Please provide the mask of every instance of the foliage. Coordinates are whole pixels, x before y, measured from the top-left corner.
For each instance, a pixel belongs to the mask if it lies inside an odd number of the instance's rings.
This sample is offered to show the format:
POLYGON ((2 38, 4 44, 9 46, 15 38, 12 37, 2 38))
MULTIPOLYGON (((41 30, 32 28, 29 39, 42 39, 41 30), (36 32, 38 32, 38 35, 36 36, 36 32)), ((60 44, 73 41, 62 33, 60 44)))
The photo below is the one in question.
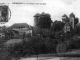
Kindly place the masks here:
POLYGON ((74 21, 75 26, 79 21, 79 18, 76 17, 74 21))
POLYGON ((80 25, 79 24, 75 26, 75 34, 79 35, 80 33, 80 25))
POLYGON ((34 35, 41 34, 42 34, 42 29, 41 28, 37 26, 38 27, 34 27, 33 32, 34 35))
POLYGON ((8 40, 16 37, 14 36, 17 35, 18 37, 19 32, 15 30, 10 29, 6 29, 5 31, 4 29, 5 39, 6 40, 8 40))
POLYGON ((56 46, 55 42, 56 44, 56 40, 52 39, 48 38, 50 37, 42 39, 41 38, 40 36, 35 36, 28 38, 28 39, 27 43, 26 40, 23 40, 23 42, 18 44, 14 44, 13 46, 8 47, 8 51, 10 52, 11 56, 16 57, 22 57, 26 55, 29 55, 27 56, 34 54, 41 54, 50 53, 55 51, 56 46))
POLYGON ((56 50, 57 40, 53 39, 52 39, 49 37, 48 37, 44 39, 44 43, 46 47, 46 51, 47 53, 51 53, 56 52, 55 48, 56 50))
POLYGON ((46 14, 43 15, 45 16, 41 15, 40 14, 38 25, 40 28, 50 28, 52 20, 51 20, 50 16, 49 16, 46 14))
POLYGON ((52 26, 51 27, 51 31, 58 32, 56 31, 61 31, 63 29, 64 23, 63 23, 60 21, 54 21, 52 26))

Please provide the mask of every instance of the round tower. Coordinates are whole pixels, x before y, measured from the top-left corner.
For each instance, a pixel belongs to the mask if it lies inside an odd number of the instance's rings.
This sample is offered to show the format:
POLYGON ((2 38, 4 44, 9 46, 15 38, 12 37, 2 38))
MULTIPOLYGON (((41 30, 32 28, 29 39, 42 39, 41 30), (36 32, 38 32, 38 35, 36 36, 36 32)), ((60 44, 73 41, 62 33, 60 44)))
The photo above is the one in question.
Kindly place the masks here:
POLYGON ((38 23, 38 21, 40 14, 38 13, 34 15, 34 27, 36 27, 38 23))

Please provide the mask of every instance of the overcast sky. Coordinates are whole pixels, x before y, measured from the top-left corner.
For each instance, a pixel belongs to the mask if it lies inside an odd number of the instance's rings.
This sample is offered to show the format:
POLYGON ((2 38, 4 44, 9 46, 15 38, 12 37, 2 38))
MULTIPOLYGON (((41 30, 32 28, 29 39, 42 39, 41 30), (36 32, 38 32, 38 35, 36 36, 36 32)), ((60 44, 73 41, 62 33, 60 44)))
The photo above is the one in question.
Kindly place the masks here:
MULTIPOLYGON (((49 13, 51 15, 51 19, 54 21, 55 20, 61 20, 63 14, 67 14, 69 17, 69 15, 72 11, 74 13, 76 17, 80 18, 80 0, 1 0, 3 1, 0 0, 1 2, 0 3, 4 3, 2 2, 6 3, 10 3, 7 5, 9 5, 9 9, 10 8, 12 13, 11 14, 11 18, 8 23, 4 24, 6 25, 10 25, 9 26, 15 23, 23 23, 21 22, 25 23, 29 23, 28 24, 33 26, 34 22, 34 17, 33 16, 37 13, 43 13, 41 12, 49 13), (28 3, 26 4, 12 4, 12 2, 19 2, 28 3), (43 3, 41 4, 34 4, 36 3, 43 3), (35 3, 33 4, 28 4, 30 3, 35 3)), ((3 23, 2 25, 4 25, 3 23)))

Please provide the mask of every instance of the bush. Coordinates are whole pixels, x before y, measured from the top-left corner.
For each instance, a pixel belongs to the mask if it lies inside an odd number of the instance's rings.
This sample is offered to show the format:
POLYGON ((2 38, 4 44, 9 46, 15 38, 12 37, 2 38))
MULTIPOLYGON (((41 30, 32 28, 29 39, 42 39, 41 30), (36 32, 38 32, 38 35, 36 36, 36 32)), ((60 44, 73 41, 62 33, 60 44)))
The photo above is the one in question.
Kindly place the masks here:
POLYGON ((50 53, 54 52, 54 51, 56 48, 56 43, 55 45, 56 41, 56 40, 51 39, 48 37, 49 38, 44 38, 42 39, 38 36, 32 36, 34 37, 29 37, 27 43, 25 39, 22 43, 16 44, 14 46, 10 46, 8 49, 8 50, 12 56, 17 57, 22 57, 26 55, 29 55, 27 56, 31 55, 36 54, 34 55, 41 54, 50 53))
POLYGON ((40 48, 41 43, 39 39, 37 38, 39 37, 33 37, 30 39, 28 39, 27 43, 25 39, 22 43, 16 44, 13 45, 15 46, 9 46, 8 48, 9 53, 10 51, 11 56, 16 57, 21 57, 26 55, 37 54, 39 50, 38 48, 40 48))

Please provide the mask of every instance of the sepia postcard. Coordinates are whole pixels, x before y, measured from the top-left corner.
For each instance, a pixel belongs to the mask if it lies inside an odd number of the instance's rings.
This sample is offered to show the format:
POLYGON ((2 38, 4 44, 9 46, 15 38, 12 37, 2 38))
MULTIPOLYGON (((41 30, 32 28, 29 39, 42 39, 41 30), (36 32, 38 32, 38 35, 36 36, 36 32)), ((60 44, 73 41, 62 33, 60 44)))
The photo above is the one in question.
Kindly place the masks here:
POLYGON ((80 0, 0 0, 0 60, 80 60, 80 21, 79 23, 80 15, 79 13, 80 9, 80 0))

